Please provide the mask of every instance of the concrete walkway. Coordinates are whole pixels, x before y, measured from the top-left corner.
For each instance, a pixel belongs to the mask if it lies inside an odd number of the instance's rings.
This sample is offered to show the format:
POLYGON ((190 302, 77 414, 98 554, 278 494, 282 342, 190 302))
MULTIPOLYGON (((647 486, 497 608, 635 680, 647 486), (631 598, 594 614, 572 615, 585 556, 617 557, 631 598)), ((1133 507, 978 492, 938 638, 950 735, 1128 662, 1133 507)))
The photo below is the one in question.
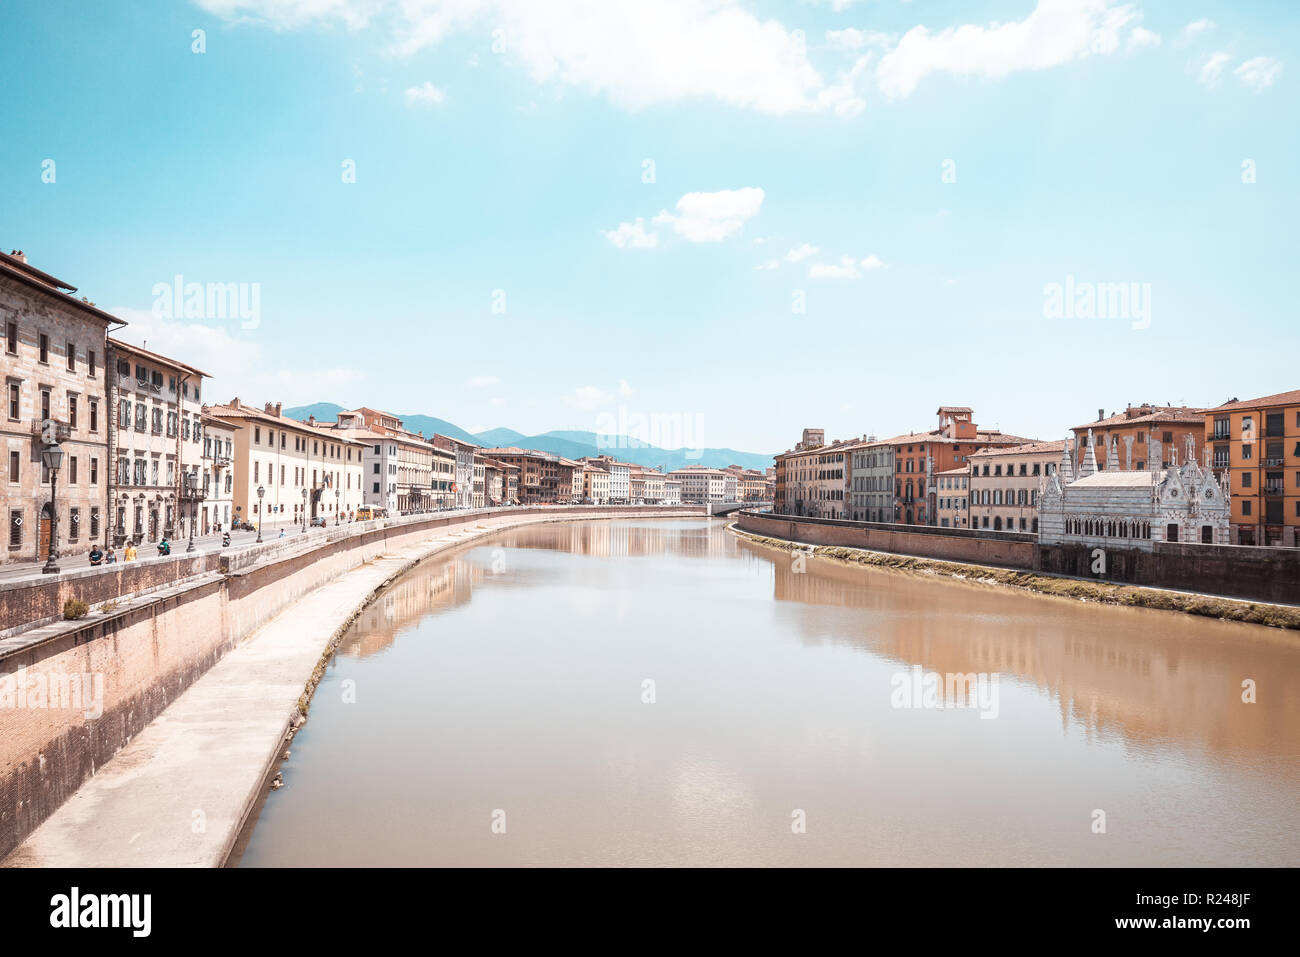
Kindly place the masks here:
POLYGON ((415 562, 431 554, 517 526, 558 520, 551 516, 513 517, 504 515, 440 532, 426 542, 377 558, 308 594, 233 649, 89 780, 4 861, 5 867, 218 867, 223 865, 238 837, 246 816, 261 796, 267 771, 279 759, 300 696, 333 636, 346 626, 374 592, 415 562))

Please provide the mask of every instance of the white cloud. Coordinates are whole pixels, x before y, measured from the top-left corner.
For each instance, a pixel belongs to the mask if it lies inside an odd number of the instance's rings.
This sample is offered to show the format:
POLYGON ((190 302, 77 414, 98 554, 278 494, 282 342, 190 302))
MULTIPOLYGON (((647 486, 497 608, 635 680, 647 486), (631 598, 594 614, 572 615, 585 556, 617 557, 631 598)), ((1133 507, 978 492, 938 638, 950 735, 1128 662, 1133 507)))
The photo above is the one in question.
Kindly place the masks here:
POLYGON ((626 379, 620 379, 618 389, 619 395, 626 398, 632 396, 634 391, 626 379))
POLYGON ((1227 52, 1217 51, 1209 56, 1200 69, 1199 82, 1208 88, 1213 88, 1217 86, 1221 77, 1223 69, 1231 58, 1227 52))
POLYGON ((636 110, 659 104, 702 98, 774 115, 836 108, 819 96, 826 83, 809 61, 802 36, 773 18, 760 18, 739 0, 548 0, 544 3, 533 0, 196 0, 200 7, 231 21, 249 21, 290 28, 313 22, 341 22, 353 30, 373 23, 391 36, 391 51, 407 57, 459 33, 501 31, 502 58, 526 71, 537 83, 553 83, 602 95, 621 107, 636 110))
POLYGON ((1121 31, 1139 16, 1131 5, 1115 5, 1112 0, 1039 0, 1035 8, 1024 20, 986 26, 967 24, 933 33, 923 25, 907 31, 897 45, 882 57, 876 70, 877 85, 889 100, 908 97, 925 76, 939 71, 961 77, 1000 78, 1019 71, 1047 69, 1092 55, 1108 55, 1119 49, 1121 31))
POLYGON ((1200 35, 1213 30, 1216 26, 1215 22, 1207 18, 1202 18, 1189 23, 1182 29, 1182 40, 1189 41, 1200 35))
POLYGON ((505 399, 501 397, 495 397, 490 400, 490 406, 493 408, 504 408, 507 404, 505 399))
POLYGON ((816 279, 857 279, 861 278, 863 270, 871 271, 888 267, 885 263, 874 254, 860 260, 846 255, 841 257, 838 263, 815 263, 810 265, 809 277, 816 279))
POLYGON ((685 194, 676 202, 676 214, 663 210, 651 221, 657 225, 670 225, 680 235, 692 242, 719 242, 741 231, 746 221, 759 213, 765 194, 761 188, 747 187, 735 190, 725 190, 709 193, 698 192, 685 194))
POLYGON ((589 385, 577 388, 569 395, 564 398, 565 403, 580 410, 589 411, 609 403, 613 397, 609 394, 594 386, 589 385))
POLYGON ((639 217, 633 222, 623 222, 615 229, 601 231, 605 238, 612 244, 619 248, 653 248, 657 246, 659 237, 657 233, 645 231, 645 218, 639 217))
POLYGON ((469 378, 466 382, 467 387, 472 388, 483 388, 489 386, 500 384, 501 380, 498 376, 492 375, 482 375, 469 378))
POLYGON ((858 51, 874 47, 886 49, 894 44, 896 38, 889 34, 881 32, 851 28, 847 28, 839 30, 827 30, 826 37, 828 44, 833 48, 843 50, 858 51))
POLYGON ((423 85, 405 89, 405 95, 407 106, 438 106, 445 102, 445 92, 434 86, 427 80, 423 85))
POLYGON ((1240 83, 1255 92, 1261 92, 1271 86, 1282 73, 1282 63, 1270 57, 1262 56, 1250 59, 1244 62, 1233 71, 1240 83))
POLYGON ((112 333, 114 337, 149 349, 198 367, 213 377, 204 381, 204 402, 224 402, 235 396, 259 406, 266 401, 283 401, 288 405, 318 401, 363 382, 366 376, 358 369, 343 366, 296 369, 284 365, 278 356, 269 356, 256 338, 232 335, 232 329, 222 326, 161 319, 153 315, 152 310, 121 307, 107 310, 130 324, 112 333))
POLYGON ((771 259, 754 267, 754 271, 771 271, 779 268, 781 262, 777 259, 771 259))
POLYGON ((1130 34, 1126 46, 1126 50, 1131 51, 1151 46, 1160 46, 1161 36, 1140 26, 1134 28, 1130 34))
POLYGON ((819 248, 805 242, 799 246, 791 249, 783 257, 786 262, 796 263, 812 256, 819 252, 819 248))

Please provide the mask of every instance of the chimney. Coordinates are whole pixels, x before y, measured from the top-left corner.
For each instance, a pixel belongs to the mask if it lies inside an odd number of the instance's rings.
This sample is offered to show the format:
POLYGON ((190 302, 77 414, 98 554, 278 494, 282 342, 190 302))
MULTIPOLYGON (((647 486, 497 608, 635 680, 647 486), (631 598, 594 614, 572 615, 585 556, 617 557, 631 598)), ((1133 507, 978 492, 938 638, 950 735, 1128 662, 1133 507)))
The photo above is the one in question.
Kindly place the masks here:
POLYGON ((316 422, 314 414, 310 414, 308 419, 307 424, 311 426, 315 426, 316 422))
POLYGON ((1104 408, 1099 408, 1098 413, 1097 420, 1100 421, 1105 419, 1104 408))
POLYGON ((241 409, 241 403, 239 398, 235 396, 232 400, 230 404, 232 408, 237 409, 241 409))
POLYGON ((25 265, 27 262, 27 258, 22 250, 11 250, 11 256, 25 265))

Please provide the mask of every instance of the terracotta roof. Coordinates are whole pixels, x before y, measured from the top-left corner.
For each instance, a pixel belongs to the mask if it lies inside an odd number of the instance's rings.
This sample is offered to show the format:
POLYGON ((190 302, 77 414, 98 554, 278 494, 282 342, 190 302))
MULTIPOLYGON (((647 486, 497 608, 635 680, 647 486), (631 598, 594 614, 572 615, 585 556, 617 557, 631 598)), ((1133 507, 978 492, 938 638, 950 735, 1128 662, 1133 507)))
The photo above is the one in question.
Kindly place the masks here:
MULTIPOLYGON (((230 404, 221 404, 210 406, 208 411, 210 415, 220 418, 244 418, 285 429, 294 430, 308 434, 319 433, 321 429, 309 425, 305 422, 283 415, 277 415, 252 406, 241 403, 238 407, 230 404)), ((332 436, 333 440, 343 442, 353 442, 357 444, 365 444, 346 436, 332 436)))
POLYGON ((1150 413, 1129 418, 1127 412, 1123 412, 1079 426, 1072 427, 1071 431, 1085 431, 1090 428, 1101 429, 1116 426, 1163 422, 1203 422, 1204 411, 1194 407, 1155 406, 1150 413))
POLYGON ((969 465, 961 467, 942 471, 934 474, 939 476, 963 474, 968 474, 970 469, 969 465))
POLYGON ((999 447, 995 449, 986 449, 973 453, 972 457, 979 456, 1014 454, 1059 453, 1065 450, 1065 440, 1044 442, 1032 442, 1022 445, 1007 447, 999 447))
POLYGON ((969 407, 949 406, 940 406, 936 414, 951 413, 973 413, 973 409, 969 407))
POLYGON ((116 339, 108 338, 107 342, 115 348, 153 359, 158 362, 186 370, 202 377, 212 378, 209 374, 180 361, 116 339))
POLYGON ((1293 390, 1288 392, 1280 393, 1250 400, 1240 401, 1233 401, 1220 406, 1205 409, 1204 412, 1246 411, 1251 409, 1271 407, 1300 405, 1300 390, 1293 390))

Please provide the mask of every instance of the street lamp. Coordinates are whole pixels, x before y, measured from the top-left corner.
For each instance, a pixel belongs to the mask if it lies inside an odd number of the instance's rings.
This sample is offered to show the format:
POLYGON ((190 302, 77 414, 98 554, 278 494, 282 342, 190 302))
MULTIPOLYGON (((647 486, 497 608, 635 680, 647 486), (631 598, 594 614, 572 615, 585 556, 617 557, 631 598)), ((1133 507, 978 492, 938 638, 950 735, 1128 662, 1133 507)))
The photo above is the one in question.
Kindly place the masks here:
POLYGON ((340 488, 334 488, 336 500, 336 526, 341 525, 341 517, 339 511, 340 488))
POLYGON ((264 511, 264 505, 262 504, 266 490, 260 483, 257 490, 259 501, 258 515, 259 514, 257 543, 262 543, 262 518, 264 511))
POLYGON ((302 490, 303 505, 302 508, 302 519, 303 523, 302 528, 302 533, 307 534, 307 504, 308 492, 305 486, 302 490))
POLYGON ((185 475, 185 492, 190 501, 190 530, 189 541, 186 551, 192 553, 195 549, 194 539, 195 533, 195 515, 196 507, 199 496, 197 477, 197 472, 187 471, 185 475))
POLYGON ((57 473, 61 467, 64 452, 59 445, 53 444, 45 448, 42 452, 42 460, 49 472, 50 478, 50 531, 47 561, 42 569, 42 573, 58 573, 60 570, 56 562, 57 554, 56 540, 57 536, 57 515, 55 495, 55 481, 57 473))

